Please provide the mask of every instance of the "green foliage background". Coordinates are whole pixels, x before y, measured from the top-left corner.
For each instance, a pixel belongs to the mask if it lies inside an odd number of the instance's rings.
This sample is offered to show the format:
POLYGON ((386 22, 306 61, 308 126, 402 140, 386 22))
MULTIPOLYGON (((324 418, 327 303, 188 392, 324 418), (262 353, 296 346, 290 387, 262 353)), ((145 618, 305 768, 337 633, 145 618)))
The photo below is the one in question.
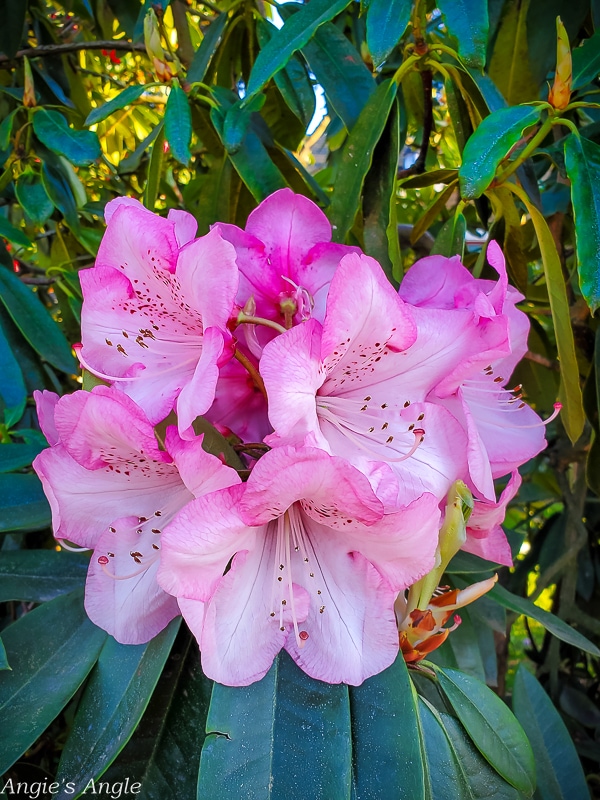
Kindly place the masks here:
MULTIPOLYGON (((463 798, 600 797, 600 721, 598 663, 600 588, 600 339, 593 313, 600 304, 600 8, 596 0, 438 0, 315 0, 276 7, 264 0, 144 0, 4 0, 0 4, 0 665, 0 773, 7 779, 58 781, 60 797, 76 797, 90 779, 140 781, 142 798, 463 798), (414 260, 430 253, 459 254, 476 276, 494 277, 484 258, 487 236, 504 246, 511 282, 526 296, 520 307, 531 317, 530 351, 513 378, 539 413, 547 416, 560 396, 564 412, 548 429, 549 448, 523 469, 524 483, 504 525, 517 560, 492 592, 462 612, 462 624, 422 672, 407 671, 402 661, 356 690, 313 682, 281 655, 264 681, 246 689, 213 688, 201 672, 196 645, 178 620, 146 646, 120 646, 86 619, 81 601, 87 558, 58 548, 50 533, 50 510, 30 462, 44 446, 31 397, 36 388, 68 393, 81 385, 71 345, 79 340, 81 298, 78 271, 92 265, 104 229, 103 206, 115 196, 132 194, 158 213, 181 207, 195 215, 202 235, 216 219, 243 226, 250 211, 268 194, 287 185, 323 206, 338 241, 356 244, 378 259, 395 285, 414 260), (559 114, 546 103, 556 64, 556 15, 561 14, 573 52, 573 97, 559 114), (153 8, 163 53, 154 63, 144 48, 144 17, 153 8)), ((459 588, 494 573, 494 565, 460 553, 448 568, 447 582, 459 588)))

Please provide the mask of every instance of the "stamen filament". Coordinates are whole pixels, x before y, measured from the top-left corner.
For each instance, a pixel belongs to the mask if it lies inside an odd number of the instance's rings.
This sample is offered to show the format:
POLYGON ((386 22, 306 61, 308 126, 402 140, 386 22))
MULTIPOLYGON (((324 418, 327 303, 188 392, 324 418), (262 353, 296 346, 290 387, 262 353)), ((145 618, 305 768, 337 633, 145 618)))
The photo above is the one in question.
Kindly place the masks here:
POLYGON ((147 564, 143 565, 136 571, 127 575, 121 576, 116 575, 112 573, 108 570, 103 562, 98 559, 98 563, 99 563, 104 573, 114 580, 127 580, 131 578, 136 577, 141 574, 147 571, 159 558, 159 554, 156 554, 147 564))

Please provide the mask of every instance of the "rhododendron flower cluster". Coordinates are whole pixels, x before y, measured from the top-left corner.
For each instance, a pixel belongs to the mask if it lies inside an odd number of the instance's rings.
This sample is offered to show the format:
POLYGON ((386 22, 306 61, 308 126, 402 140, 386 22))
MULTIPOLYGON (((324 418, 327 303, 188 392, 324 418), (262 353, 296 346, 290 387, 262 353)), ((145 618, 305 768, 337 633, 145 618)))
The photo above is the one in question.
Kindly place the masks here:
POLYGON ((356 685, 392 664, 401 646, 411 660, 430 652, 426 631, 442 641, 449 613, 467 601, 470 593, 436 596, 426 588, 441 575, 449 556, 460 547, 503 565, 513 562, 500 522, 521 481, 516 468, 545 447, 544 424, 507 380, 527 348, 528 318, 515 306, 523 297, 508 285, 502 252, 490 241, 487 257, 499 280, 475 280, 457 259, 432 256, 412 265, 397 293, 376 261, 357 249, 331 242, 331 226, 313 202, 285 188, 269 197, 250 215, 245 229, 217 222, 205 236, 196 237, 196 221, 183 210, 160 217, 130 198, 115 199, 106 206, 107 229, 94 267, 81 273, 83 294, 81 364, 104 384, 60 399, 48 391, 37 395, 40 422, 50 445, 34 462, 52 507, 54 534, 61 543, 92 549, 85 601, 90 618, 124 644, 149 641, 180 611, 199 642, 204 672, 227 685, 246 685, 264 676, 282 647, 313 678, 356 685), (207 452, 196 422, 201 415, 221 434, 222 451, 207 452), (511 479, 498 499, 493 480, 506 475, 511 479), (448 499, 468 496, 468 515, 448 499))

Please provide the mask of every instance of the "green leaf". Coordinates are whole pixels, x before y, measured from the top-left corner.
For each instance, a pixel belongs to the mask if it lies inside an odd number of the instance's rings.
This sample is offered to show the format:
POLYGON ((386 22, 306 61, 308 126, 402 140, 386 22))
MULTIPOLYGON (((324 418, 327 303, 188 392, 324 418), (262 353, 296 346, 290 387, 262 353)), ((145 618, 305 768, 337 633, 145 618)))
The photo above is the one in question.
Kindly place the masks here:
POLYGON ((442 255, 448 258, 457 255, 463 258, 466 232, 466 220, 463 214, 459 212, 446 221, 438 233, 431 251, 431 255, 442 255))
POLYGON ((311 3, 304 6, 295 14, 287 20, 281 29, 275 34, 260 52, 253 66, 248 83, 247 91, 249 96, 259 92, 272 76, 284 67, 294 53, 305 45, 320 26, 327 22, 346 8, 349 0, 311 0, 311 3))
POLYGON ((227 23, 227 13, 222 12, 204 31, 204 35, 202 41, 195 54, 187 74, 187 80, 190 84, 203 81, 211 61, 219 45, 227 23))
POLYGON ((449 33, 458 40, 459 54, 465 63, 472 67, 482 70, 485 64, 489 25, 487 0, 440 0, 437 4, 444 16, 449 33))
POLYGON ((118 167, 119 174, 125 174, 137 171, 141 162, 143 156, 148 147, 153 143, 162 129, 163 124, 161 121, 150 133, 135 149, 131 154, 120 161, 118 167))
MULTIPOLYGON (((285 67, 274 76, 275 83, 288 106, 300 121, 306 130, 314 115, 316 106, 316 100, 314 90, 306 71, 305 67, 294 54, 290 59, 285 67)), ((261 48, 265 46, 277 29, 266 21, 260 20, 257 29, 257 36, 261 48)))
POLYGON ((463 153, 463 163, 459 170, 461 196, 466 199, 473 199, 479 197, 491 183, 500 163, 523 136, 523 132, 529 127, 539 122, 542 109, 538 106, 516 106, 497 110, 485 118, 466 143, 463 153))
POLYGON ((42 181, 48 195, 55 206, 63 215, 69 227, 74 231, 78 230, 79 226, 79 219, 75 197, 70 183, 63 170, 55 166, 51 165, 42 160, 42 181))
POLYGON ((4 422, 9 427, 20 419, 24 411, 27 397, 27 392, 19 362, 2 328, 0 326, 0 373, 2 377, 0 384, 0 397, 4 404, 4 422))
MULTIPOLYGON (((249 128, 239 148, 233 153, 227 153, 237 172, 248 188, 257 202, 261 202, 269 195, 278 189, 285 188, 287 184, 281 173, 271 159, 262 141, 253 129, 249 128)), ((212 108, 210 113, 211 119, 222 141, 225 112, 224 108, 212 108)))
POLYGON ((378 86, 376 91, 368 100, 355 125, 350 132, 343 149, 336 176, 335 189, 327 212, 332 225, 334 241, 343 242, 354 222, 354 218, 361 203, 361 193, 364 181, 372 162, 375 147, 383 132, 397 93, 397 84, 391 80, 387 80, 378 86))
POLYGON ((435 184, 447 184, 454 183, 458 177, 458 170, 446 168, 442 168, 429 171, 419 175, 414 175, 400 180, 400 185, 404 188, 419 188, 431 186, 435 184))
POLYGON ((82 587, 85 581, 89 564, 89 554, 73 553, 63 550, 15 550, 0 552, 0 602, 11 600, 26 602, 42 603, 82 587))
POLYGON ((249 787, 248 797, 263 798, 269 797, 348 798, 350 794, 351 772, 351 736, 348 688, 344 685, 331 685, 310 678, 296 666, 286 652, 282 651, 265 677, 247 687, 227 687, 215 683, 207 721, 207 735, 202 752, 198 788, 198 800, 214 797, 224 800, 239 800, 241 786, 249 787))
POLYGON ((600 305, 600 146, 582 137, 572 135, 567 137, 565 144, 565 164, 568 176, 571 182, 571 192, 575 224, 578 270, 581 290, 593 314, 600 305))
POLYGON ((517 669, 514 684, 512 702, 513 711, 523 727, 532 746, 536 762, 538 779, 537 794, 541 800, 569 800, 575 797, 584 799, 590 796, 583 771, 572 739, 561 717, 543 688, 522 662, 517 669))
POLYGON ((527 796, 531 796, 535 789, 535 766, 533 754, 525 733, 512 713, 500 698, 484 684, 472 677, 451 669, 444 669, 437 667, 436 672, 441 688, 476 747, 497 772, 509 783, 527 796))
MULTIPOLYGON (((47 446, 41 443, 33 442, 28 444, 12 443, 5 443, 0 445, 0 472, 8 472, 20 469, 30 465, 35 457, 47 446)), ((2 372, 3 376, 6 373, 2 372)))
POLYGON ((398 234, 396 207, 396 176, 400 146, 400 107, 397 101, 393 104, 385 129, 375 149, 372 166, 365 178, 363 196, 363 232, 365 252, 376 259, 382 266, 388 278, 392 283, 401 272, 401 257, 398 234))
MULTIPOLYGON (((376 83, 357 50, 340 30, 333 23, 327 23, 318 30, 313 38, 302 49, 302 53, 315 77, 324 90, 328 104, 340 118, 349 131, 354 126, 362 110, 370 96, 376 89, 376 83)), ((281 5, 280 11, 286 7, 281 5)))
POLYGON ((1 268, 0 273, 0 299, 11 317, 25 338, 38 354, 51 365, 68 374, 74 374, 77 368, 70 346, 57 324, 31 289, 21 282, 17 276, 1 268))
POLYGON ((59 784, 71 782, 75 785, 74 793, 81 792, 92 778, 97 779, 114 760, 130 738, 145 710, 170 652, 181 621, 179 616, 147 644, 135 645, 121 645, 111 637, 107 638, 78 705, 77 712, 61 757, 56 778, 59 784))
POLYGON ((11 669, 10 665, 9 665, 4 644, 0 638, 0 670, 7 670, 11 669))
POLYGON ((165 135, 173 155, 182 165, 187 166, 191 158, 190 147, 192 129, 191 114, 187 95, 178 85, 172 85, 164 114, 164 126, 165 135))
POLYGON ((459 573, 479 573, 495 571, 500 568, 499 564, 485 560, 475 555, 459 550, 452 559, 445 571, 450 574, 459 573))
POLYGON ((356 800, 378 800, 383 797, 406 797, 412 800, 425 800, 424 773, 417 714, 417 700, 403 656, 399 654, 392 666, 364 682, 361 686, 350 688, 350 704, 352 723, 353 751, 353 787, 356 800))
MULTIPOLYGON (((539 82, 534 75, 528 40, 527 19, 530 4, 529 0, 507 0, 503 4, 500 22, 495 35, 491 52, 488 58, 488 70, 489 76, 510 105, 526 102, 538 99, 539 82)), ((556 54, 556 47, 552 41, 552 51, 556 54)), ((539 18, 535 21, 538 25, 543 21, 539 18)))
POLYGON ((176 641, 144 715, 134 734, 117 759, 102 777, 112 785, 118 782, 139 782, 141 786, 139 800, 179 800, 196 797, 199 764, 212 684, 201 672, 197 643, 191 635, 182 632, 176 641))
POLYGON ((155 206, 158 195, 162 171, 162 166, 164 158, 164 151, 163 147, 165 139, 164 127, 164 123, 162 120, 157 127, 159 130, 152 146, 148 168, 148 172, 145 189, 144 190, 143 203, 149 210, 154 211, 155 206))
POLYGON ((18 228, 14 226, 2 215, 0 215, 0 236, 1 236, 16 245, 27 248, 33 246, 31 240, 18 228))
POLYGON ((456 180, 452 181, 438 194, 434 196, 434 200, 417 221, 413 228, 410 239, 413 244, 423 235, 445 207, 448 200, 455 190, 458 182, 457 178, 456 180))
POLYGON ((0 28, 0 51, 12 59, 18 50, 24 37, 24 27, 27 9, 27 2, 24 0, 2 0, 0 4, 0 17, 2 21, 0 28))
POLYGON ((43 491, 41 483, 36 475, 30 474, 0 474, 0 532, 40 530, 49 526, 51 521, 50 507, 43 491))
POLYGON ((460 610, 461 623, 448 639, 447 641, 453 653, 458 669, 485 684, 486 674, 478 639, 468 608, 460 610))
POLYGON ((592 82, 600 73, 600 30, 596 30, 590 38, 585 40, 581 46, 575 48, 572 52, 572 82, 571 86, 572 92, 592 82))
POLYGON ((50 217, 54 210, 54 206, 44 186, 42 179, 40 175, 31 171, 26 171, 20 175, 15 184, 15 190, 17 198, 27 216, 35 225, 41 225, 50 217))
POLYGON ((41 108, 33 115, 33 129, 38 139, 48 148, 59 155, 64 155, 69 161, 77 166, 88 166, 101 156, 101 147, 97 136, 94 132, 82 130, 76 130, 70 127, 64 116, 57 112, 41 108))
POLYGON ((600 656, 600 650, 585 637, 562 620, 553 614, 537 606, 527 599, 513 594, 501 586, 497 585, 488 593, 488 597, 495 600, 504 607, 519 614, 522 614, 539 622, 551 633, 559 639, 595 656, 600 656))
POLYGON ((540 246, 556 339, 561 371, 561 381, 559 397, 563 405, 561 419, 568 435, 573 443, 582 435, 585 420, 577 360, 575 353, 573 330, 571 325, 569 306, 561 264, 551 232, 543 216, 531 202, 523 190, 512 184, 506 184, 522 201, 530 214, 540 246))
POLYGON ((12 132, 13 124, 16 115, 20 110, 20 108, 16 108, 5 117, 0 125, 0 150, 4 151, 9 149, 12 132))
POLYGON ((12 671, 0 673, 0 712, 5 720, 10 719, 10 725, 6 724, 0 728, 0 773, 4 773, 31 745, 61 711, 78 689, 95 663, 107 635, 89 620, 83 607, 82 591, 77 591, 46 603, 27 613, 3 631, 3 640, 12 671))
POLYGON ((386 60, 404 33, 410 20, 412 8, 412 0, 371 0, 367 13, 366 24, 367 45, 376 69, 386 60))
POLYGON ((152 84, 146 84, 142 85, 133 85, 126 88, 110 100, 95 108, 91 111, 85 121, 84 125, 88 127, 104 120, 116 111, 124 108, 137 100, 152 84))

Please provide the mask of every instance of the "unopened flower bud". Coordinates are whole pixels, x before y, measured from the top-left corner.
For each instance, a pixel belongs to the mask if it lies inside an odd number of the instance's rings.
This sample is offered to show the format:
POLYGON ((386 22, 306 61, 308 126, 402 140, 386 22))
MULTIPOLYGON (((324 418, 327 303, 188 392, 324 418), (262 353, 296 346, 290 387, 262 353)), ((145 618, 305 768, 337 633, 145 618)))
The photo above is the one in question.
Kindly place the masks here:
POLYGON ((23 59, 24 73, 24 84, 23 103, 26 108, 31 108, 36 106, 36 101, 33 77, 31 67, 28 59, 24 55, 23 59))
POLYGON ((559 17, 557 17, 557 60, 556 71, 553 85, 549 93, 548 101, 556 110, 562 110, 566 108, 570 102, 572 77, 572 59, 568 35, 565 27, 559 17))

